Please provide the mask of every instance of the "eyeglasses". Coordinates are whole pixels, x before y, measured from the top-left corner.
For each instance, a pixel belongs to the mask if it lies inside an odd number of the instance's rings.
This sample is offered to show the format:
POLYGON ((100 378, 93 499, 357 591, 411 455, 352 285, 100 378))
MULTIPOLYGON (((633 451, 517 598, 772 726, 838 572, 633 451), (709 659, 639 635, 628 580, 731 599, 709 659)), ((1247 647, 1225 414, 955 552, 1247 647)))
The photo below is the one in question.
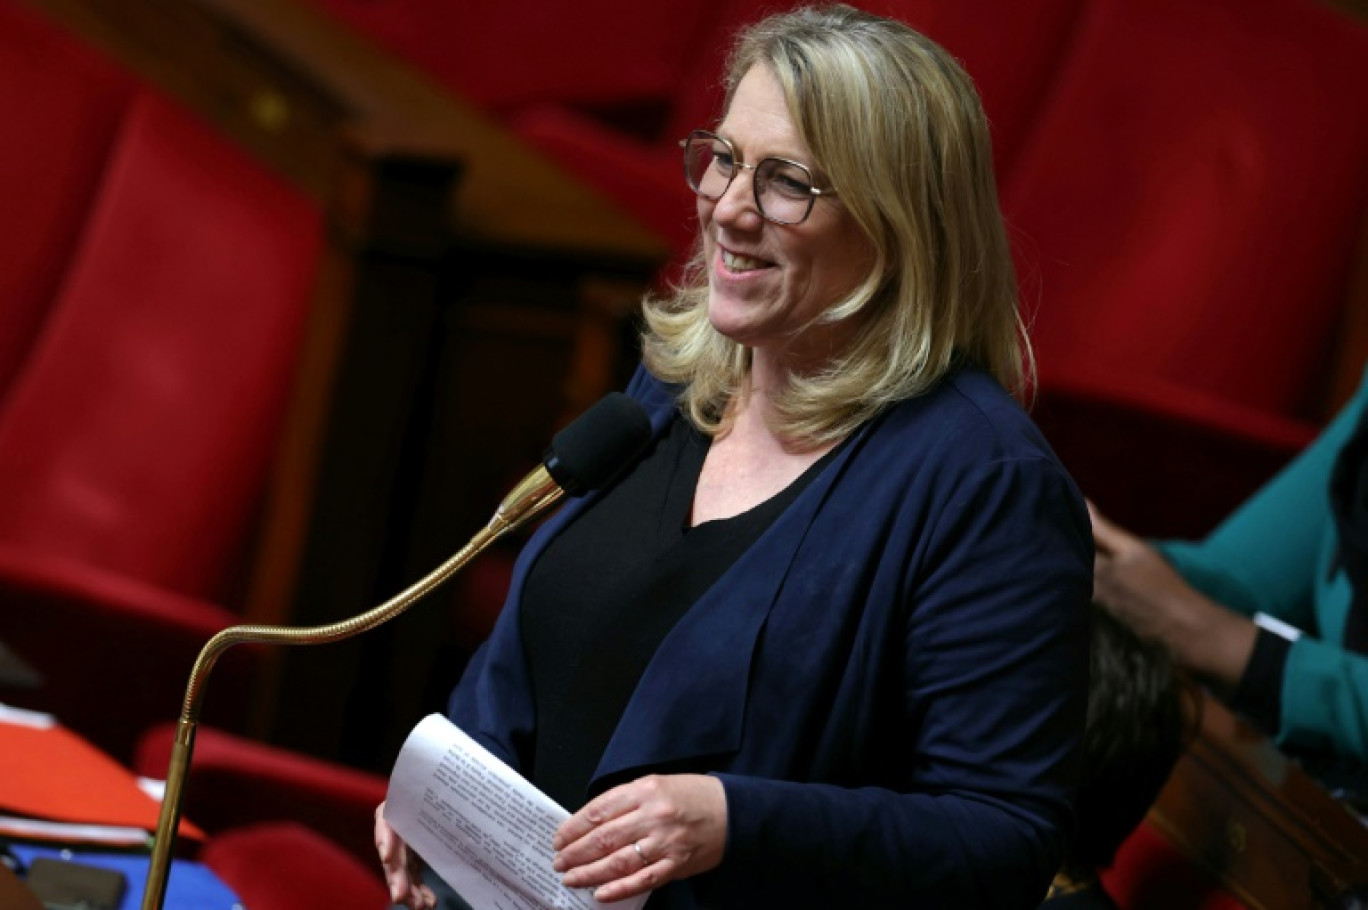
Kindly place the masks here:
POLYGON ((754 170, 752 185, 758 211, 767 221, 787 225, 799 224, 808 217, 818 196, 835 195, 834 189, 820 189, 814 186, 811 172, 803 164, 780 158, 768 157, 753 165, 741 163, 729 141, 709 131, 696 130, 680 143, 684 153, 684 170, 687 183, 696 194, 709 201, 717 201, 724 195, 741 169, 754 170))

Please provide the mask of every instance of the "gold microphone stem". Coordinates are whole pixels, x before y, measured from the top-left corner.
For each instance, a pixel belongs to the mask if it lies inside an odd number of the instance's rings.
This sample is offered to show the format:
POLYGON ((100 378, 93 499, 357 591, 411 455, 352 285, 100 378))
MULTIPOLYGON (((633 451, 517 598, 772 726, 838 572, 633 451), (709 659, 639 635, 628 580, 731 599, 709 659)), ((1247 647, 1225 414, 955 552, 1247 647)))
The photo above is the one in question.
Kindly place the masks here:
POLYGON ((424 578, 391 599, 355 617, 332 624, 305 628, 253 625, 232 626, 219 632, 204 646, 191 670, 167 774, 167 779, 141 906, 142 910, 160 910, 163 904, 174 840, 181 813, 181 795, 190 763, 206 677, 221 653, 233 645, 243 642, 278 644, 323 644, 345 639, 371 629, 397 616, 444 582, 489 545, 562 497, 563 491, 542 465, 528 476, 503 500, 490 522, 457 553, 424 578))

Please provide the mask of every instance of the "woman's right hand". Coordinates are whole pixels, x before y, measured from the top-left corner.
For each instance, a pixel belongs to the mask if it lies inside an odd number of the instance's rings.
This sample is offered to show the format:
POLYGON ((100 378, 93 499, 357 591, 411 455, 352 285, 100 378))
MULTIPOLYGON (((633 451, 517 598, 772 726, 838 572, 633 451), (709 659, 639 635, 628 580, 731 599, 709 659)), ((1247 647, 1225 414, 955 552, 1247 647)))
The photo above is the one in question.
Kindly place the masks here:
POLYGON ((384 818, 384 802, 376 808, 374 834, 377 850, 384 873, 391 900, 412 910, 435 910, 436 896, 430 888, 422 883, 422 864, 418 856, 407 848, 406 844, 384 818))

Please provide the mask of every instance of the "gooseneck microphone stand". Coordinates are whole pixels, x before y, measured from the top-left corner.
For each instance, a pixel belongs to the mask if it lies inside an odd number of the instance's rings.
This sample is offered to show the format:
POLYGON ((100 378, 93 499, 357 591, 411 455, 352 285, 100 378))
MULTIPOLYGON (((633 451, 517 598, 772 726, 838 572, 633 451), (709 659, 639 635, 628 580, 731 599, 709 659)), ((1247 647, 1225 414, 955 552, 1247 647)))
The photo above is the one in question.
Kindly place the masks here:
POLYGON ((290 645, 325 644, 355 636, 398 616, 453 575, 489 545, 559 500, 568 489, 591 489, 604 482, 639 453, 650 438, 650 423, 636 402, 617 392, 603 399, 556 436, 546 462, 526 477, 506 496, 486 526, 457 553, 411 587, 369 611, 338 623, 304 628, 240 624, 220 631, 205 644, 192 668, 175 737, 141 906, 142 910, 162 910, 175 834, 180 820, 183 784, 190 764, 206 679, 218 657, 229 647, 244 642, 290 645))

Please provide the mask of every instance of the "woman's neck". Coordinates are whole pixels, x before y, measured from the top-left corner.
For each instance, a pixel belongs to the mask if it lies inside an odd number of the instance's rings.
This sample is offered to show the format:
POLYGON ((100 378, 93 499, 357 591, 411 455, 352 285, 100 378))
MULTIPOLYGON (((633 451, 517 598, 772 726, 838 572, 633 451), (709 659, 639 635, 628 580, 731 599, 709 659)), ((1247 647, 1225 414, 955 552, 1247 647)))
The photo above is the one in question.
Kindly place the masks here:
POLYGON ((835 441, 810 448, 790 444, 771 429, 769 400, 762 382, 756 382, 752 373, 752 380, 731 402, 725 429, 710 445, 696 488, 692 520, 695 525, 709 520, 732 517, 775 495, 834 447, 835 441))

